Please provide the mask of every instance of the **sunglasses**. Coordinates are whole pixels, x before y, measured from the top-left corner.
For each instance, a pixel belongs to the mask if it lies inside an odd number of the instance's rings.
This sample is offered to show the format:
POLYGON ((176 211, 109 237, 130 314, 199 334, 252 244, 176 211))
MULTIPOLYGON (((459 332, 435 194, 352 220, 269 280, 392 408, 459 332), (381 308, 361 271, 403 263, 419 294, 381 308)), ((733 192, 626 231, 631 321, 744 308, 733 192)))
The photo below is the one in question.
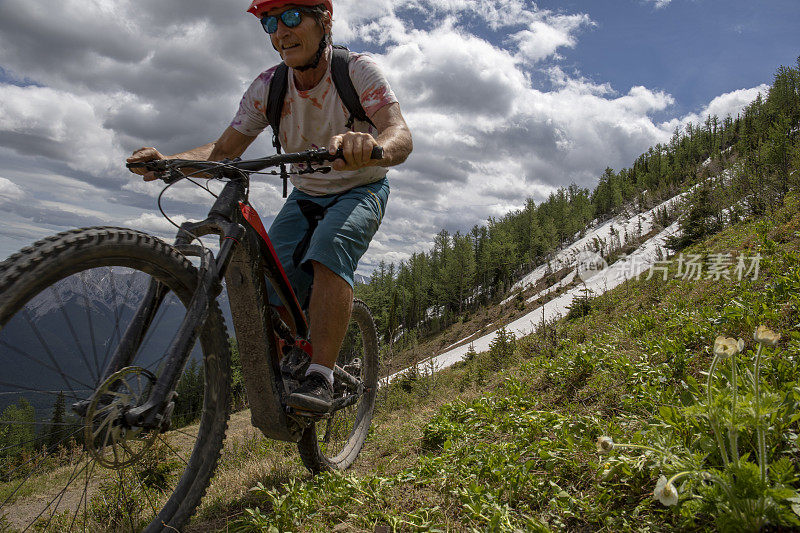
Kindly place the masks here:
POLYGON ((278 19, 280 19, 287 28, 295 28, 302 22, 303 14, 310 14, 310 11, 299 8, 290 8, 283 12, 277 16, 264 15, 261 19, 261 23, 265 31, 269 34, 275 33, 278 28, 278 19))

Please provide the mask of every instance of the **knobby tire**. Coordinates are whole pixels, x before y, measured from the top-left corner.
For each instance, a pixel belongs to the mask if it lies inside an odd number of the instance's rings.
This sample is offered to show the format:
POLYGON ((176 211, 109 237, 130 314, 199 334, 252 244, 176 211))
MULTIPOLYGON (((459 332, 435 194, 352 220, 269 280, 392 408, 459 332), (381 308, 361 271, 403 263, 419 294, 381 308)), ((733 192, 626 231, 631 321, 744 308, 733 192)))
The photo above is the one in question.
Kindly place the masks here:
MULTIPOLYGON (((366 388, 357 403, 332 413, 330 418, 321 420, 309 426, 304 432, 298 444, 299 453, 305 466, 313 473, 336 470, 343 470, 351 466, 360 452, 367 436, 374 411, 376 397, 379 367, 378 339, 375 325, 369 309, 365 303, 356 299, 353 303, 353 307, 347 333, 337 360, 337 365, 346 369, 357 356, 362 361, 357 374, 366 388)), ((334 398, 339 394, 340 384, 335 382, 334 398)))
MULTIPOLYGON (((147 234, 123 228, 97 227, 65 232, 40 241, 0 263, 0 368, 7 368, 0 380, 0 453, 0 526, 51 531, 179 531, 198 507, 219 459, 227 425, 230 401, 230 351, 224 322, 217 302, 213 301, 200 336, 197 360, 203 363, 198 374, 203 387, 194 408, 186 407, 186 426, 160 435, 137 463, 111 470, 98 463, 76 439, 84 422, 69 410, 73 402, 86 399, 99 384, 104 364, 134 310, 138 291, 153 278, 168 286, 171 292, 162 305, 164 318, 153 320, 153 329, 164 328, 165 338, 174 334, 175 310, 187 307, 197 284, 197 269, 170 245, 147 234), (53 404, 59 390, 66 409, 60 419, 53 404), (107 301, 89 299, 104 289, 107 301), (24 374, 12 371, 21 365, 29 370, 24 374), (57 479, 59 486, 40 486, 57 479), (50 324, 60 319, 58 329, 50 324)), ((159 330, 145 338, 133 363, 149 369, 132 373, 147 386, 148 377, 158 373, 159 358, 164 360, 159 330)), ((138 440, 124 441, 134 449, 138 440)))

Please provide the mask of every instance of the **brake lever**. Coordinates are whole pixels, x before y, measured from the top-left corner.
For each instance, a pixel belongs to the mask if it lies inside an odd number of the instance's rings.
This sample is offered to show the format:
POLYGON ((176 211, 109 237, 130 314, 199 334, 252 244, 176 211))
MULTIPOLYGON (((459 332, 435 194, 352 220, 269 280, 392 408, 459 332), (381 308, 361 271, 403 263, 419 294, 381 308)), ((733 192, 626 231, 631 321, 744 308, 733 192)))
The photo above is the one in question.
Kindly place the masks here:
POLYGON ((157 178, 163 181, 167 184, 175 183, 184 177, 183 173, 173 168, 167 168, 166 164, 164 160, 155 160, 151 161, 130 163, 126 163, 126 167, 129 169, 138 168, 144 168, 150 172, 154 172, 157 178))
POLYGON ((318 173, 327 174, 332 170, 332 166, 326 166, 314 167, 310 160, 305 163, 306 168, 298 169, 295 173, 299 175, 305 174, 318 173))
POLYGON ((168 171, 164 172, 159 177, 163 182, 169 185, 174 183, 186 177, 179 171, 175 169, 169 169, 168 171))

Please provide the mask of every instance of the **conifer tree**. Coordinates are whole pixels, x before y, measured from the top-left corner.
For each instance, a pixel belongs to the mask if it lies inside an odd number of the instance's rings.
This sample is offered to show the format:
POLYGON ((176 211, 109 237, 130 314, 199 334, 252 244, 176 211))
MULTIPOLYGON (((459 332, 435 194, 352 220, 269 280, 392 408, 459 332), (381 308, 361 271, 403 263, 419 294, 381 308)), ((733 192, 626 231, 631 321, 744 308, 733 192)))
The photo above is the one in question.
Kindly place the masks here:
POLYGON ((65 433, 65 400, 63 391, 60 391, 54 404, 53 408, 53 412, 49 426, 46 444, 49 449, 55 448, 65 433))

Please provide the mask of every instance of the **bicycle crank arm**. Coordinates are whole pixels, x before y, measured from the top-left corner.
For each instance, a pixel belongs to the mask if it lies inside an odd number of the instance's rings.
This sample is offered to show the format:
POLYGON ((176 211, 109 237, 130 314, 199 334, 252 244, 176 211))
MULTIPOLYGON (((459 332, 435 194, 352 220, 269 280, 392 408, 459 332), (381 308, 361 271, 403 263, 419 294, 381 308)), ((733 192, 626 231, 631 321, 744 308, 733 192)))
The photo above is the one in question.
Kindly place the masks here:
POLYGON ((362 395, 362 393, 354 393, 341 398, 336 399, 332 402, 330 412, 332 413, 339 410, 349 406, 357 403, 359 399, 362 395))
POLYGON ((349 373, 339 366, 335 364, 334 371, 334 376, 355 389, 357 390, 357 394, 362 394, 364 389, 362 381, 349 373))

